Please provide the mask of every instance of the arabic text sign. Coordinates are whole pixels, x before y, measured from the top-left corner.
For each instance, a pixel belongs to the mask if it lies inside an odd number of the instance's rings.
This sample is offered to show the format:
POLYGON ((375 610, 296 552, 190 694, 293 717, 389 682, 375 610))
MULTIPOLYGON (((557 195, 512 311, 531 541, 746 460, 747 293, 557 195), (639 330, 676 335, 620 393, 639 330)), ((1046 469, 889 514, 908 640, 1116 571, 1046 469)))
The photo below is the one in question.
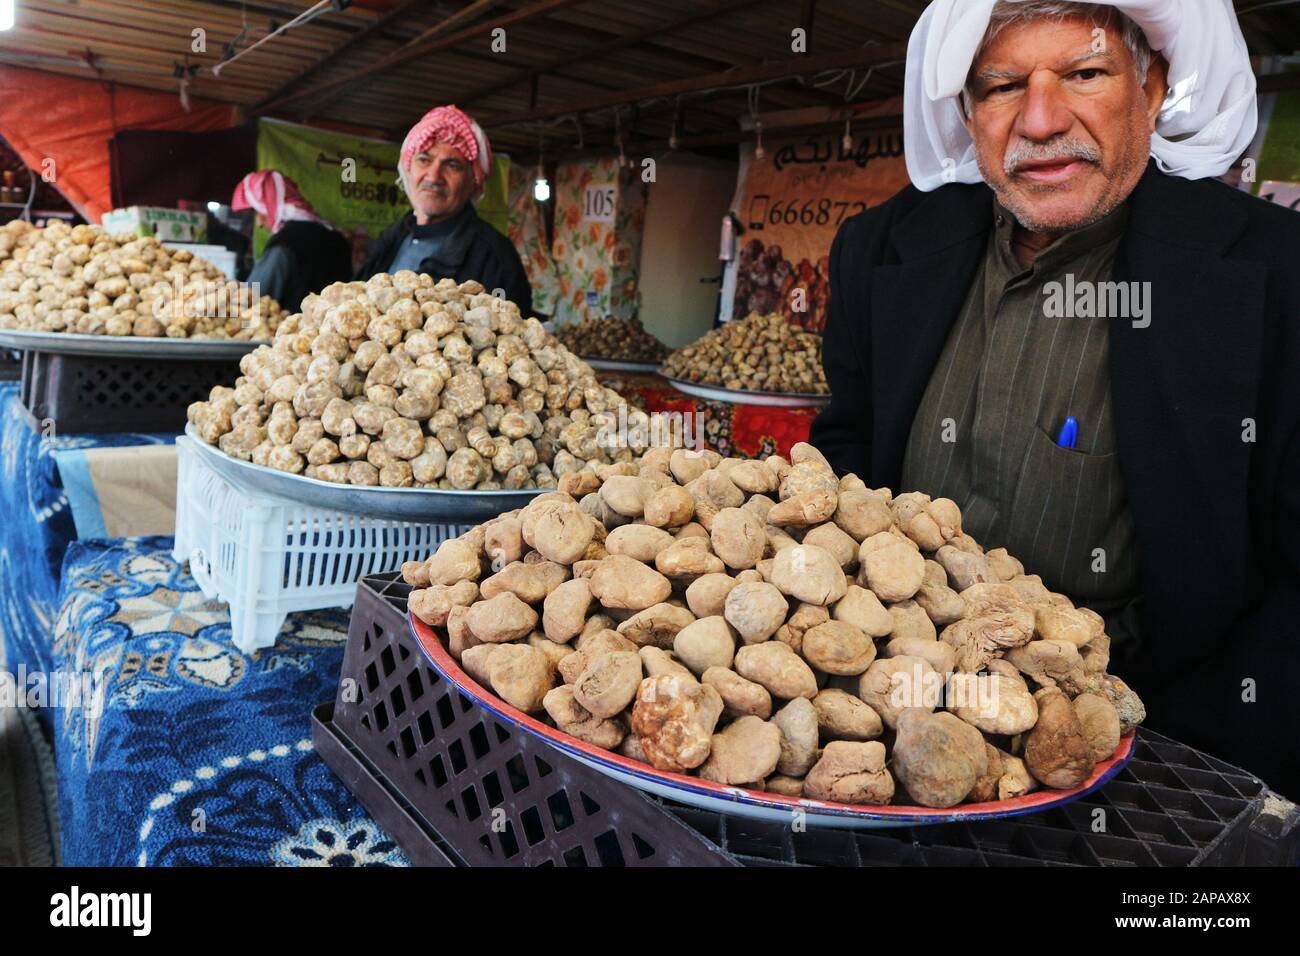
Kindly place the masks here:
POLYGON ((828 256, 836 231, 846 218, 886 200, 908 183, 901 132, 871 132, 854 137, 851 149, 845 149, 839 132, 773 143, 763 159, 754 158, 749 167, 738 212, 744 230, 736 263, 736 290, 730 315, 738 319, 752 311, 780 313, 814 331, 822 330, 829 293, 828 256))
POLYGON ((399 144, 380 141, 290 124, 264 120, 259 123, 257 150, 258 168, 277 169, 293 179, 321 216, 342 229, 365 225, 375 235, 409 208, 405 195, 396 181, 399 144))
POLYGON ((353 245, 354 263, 361 258, 373 239, 410 208, 403 190, 396 182, 399 144, 386 142, 270 120, 260 120, 257 147, 257 168, 278 170, 295 181, 303 195, 314 207, 320 216, 341 231, 353 245))

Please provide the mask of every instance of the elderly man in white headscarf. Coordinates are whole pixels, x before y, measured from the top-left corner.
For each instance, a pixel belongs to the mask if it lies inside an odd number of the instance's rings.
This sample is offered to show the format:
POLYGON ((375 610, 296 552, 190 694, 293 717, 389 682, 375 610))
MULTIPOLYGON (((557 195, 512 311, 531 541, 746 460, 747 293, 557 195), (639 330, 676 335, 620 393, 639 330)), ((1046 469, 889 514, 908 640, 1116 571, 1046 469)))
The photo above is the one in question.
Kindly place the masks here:
POLYGON ((823 352, 833 400, 813 425, 812 439, 840 470, 856 472, 872 484, 951 497, 962 507, 964 528, 988 547, 1005 546, 1050 588, 1102 613, 1108 635, 1095 648, 1147 701, 1148 724, 1258 773, 1275 786, 1300 797, 1300 750, 1289 739, 1300 726, 1300 637, 1300 256, 1300 216, 1215 181, 1244 151, 1256 130, 1255 87, 1244 43, 1229 0, 1115 0, 1097 4, 1030 0, 935 0, 922 15, 909 44, 905 93, 906 155, 913 186, 843 224, 831 251, 831 299, 823 352))

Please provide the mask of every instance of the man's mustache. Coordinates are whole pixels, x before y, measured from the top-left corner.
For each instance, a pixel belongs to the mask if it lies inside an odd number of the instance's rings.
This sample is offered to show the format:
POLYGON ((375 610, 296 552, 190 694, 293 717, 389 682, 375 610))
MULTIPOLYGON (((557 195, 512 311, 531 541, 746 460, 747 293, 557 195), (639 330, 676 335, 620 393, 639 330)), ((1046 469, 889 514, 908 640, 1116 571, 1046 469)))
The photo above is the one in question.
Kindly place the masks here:
POLYGON ((1009 176, 1015 173, 1020 164, 1030 161, 1053 161, 1069 159, 1075 159, 1097 164, 1100 160, 1100 152, 1096 147, 1081 140, 1062 138, 1043 143, 1036 143, 1026 140, 1019 140, 1004 156, 1004 172, 1009 176))

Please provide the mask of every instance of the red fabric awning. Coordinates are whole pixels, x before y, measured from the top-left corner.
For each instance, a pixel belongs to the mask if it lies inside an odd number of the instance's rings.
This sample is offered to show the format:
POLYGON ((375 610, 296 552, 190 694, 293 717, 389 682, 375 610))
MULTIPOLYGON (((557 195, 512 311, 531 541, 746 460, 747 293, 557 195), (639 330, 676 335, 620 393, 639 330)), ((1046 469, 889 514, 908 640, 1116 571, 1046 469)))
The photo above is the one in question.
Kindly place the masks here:
POLYGON ((160 129, 190 131, 208 131, 228 128, 239 121, 236 106, 191 97, 189 113, 181 107, 178 95, 22 68, 0 65, 0 133, 29 167, 41 175, 48 159, 53 160, 54 185, 87 220, 98 223, 104 212, 112 210, 109 141, 116 132, 126 129, 160 129))

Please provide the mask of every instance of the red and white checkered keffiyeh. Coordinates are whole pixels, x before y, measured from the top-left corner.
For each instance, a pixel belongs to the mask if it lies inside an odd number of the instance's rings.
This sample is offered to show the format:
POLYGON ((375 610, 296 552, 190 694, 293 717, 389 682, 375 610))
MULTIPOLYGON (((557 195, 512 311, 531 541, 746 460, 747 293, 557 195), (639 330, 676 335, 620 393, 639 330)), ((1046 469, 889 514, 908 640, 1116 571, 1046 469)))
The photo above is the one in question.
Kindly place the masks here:
POLYGON ((282 224, 289 221, 309 221, 325 224, 308 201, 301 194, 295 182, 276 170, 263 170, 246 175, 236 188, 231 203, 231 208, 236 211, 251 209, 267 217, 272 233, 278 231, 282 224))
POLYGON ((491 147, 479 124, 454 105, 434 107, 414 125, 405 137, 401 148, 399 164, 403 177, 409 173, 413 157, 434 143, 447 145, 461 152, 470 164, 477 194, 482 192, 484 184, 493 162, 491 147))

